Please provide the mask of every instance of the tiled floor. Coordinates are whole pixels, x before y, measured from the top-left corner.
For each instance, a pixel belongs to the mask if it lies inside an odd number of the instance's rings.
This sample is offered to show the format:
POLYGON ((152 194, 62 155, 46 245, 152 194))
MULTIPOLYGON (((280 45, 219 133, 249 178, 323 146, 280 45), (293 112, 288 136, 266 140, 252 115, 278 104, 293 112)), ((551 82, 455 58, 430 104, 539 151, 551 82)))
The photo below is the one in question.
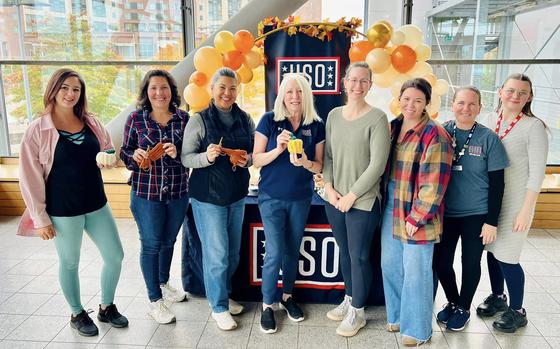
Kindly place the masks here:
MULTIPOLYGON (((168 325, 159 325, 146 316, 147 301, 138 261, 139 245, 134 221, 127 219, 117 220, 125 250, 123 271, 117 292, 116 305, 131 321, 128 329, 115 329, 99 323, 100 333, 97 337, 81 337, 69 327, 69 311, 58 284, 57 273, 58 263, 53 243, 34 238, 17 237, 14 233, 18 221, 17 217, 0 217, 0 348, 74 348, 78 349, 95 348, 281 348, 399 348, 399 337, 384 331, 385 315, 383 306, 366 309, 368 325, 353 338, 346 339, 335 335, 335 324, 324 316, 331 305, 311 304, 303 306, 307 317, 304 322, 295 325, 278 312, 279 330, 274 336, 260 333, 258 303, 247 304, 248 311, 238 317, 239 329, 229 332, 219 331, 211 318, 206 300, 190 298, 188 302, 172 305, 178 322, 168 325)), ((433 320, 434 336, 425 348, 532 348, 560 348, 560 230, 532 230, 522 258, 526 274, 526 289, 525 306, 529 315, 529 325, 514 335, 497 334, 492 328, 492 319, 484 321, 474 315, 464 332, 452 333, 441 328, 433 320)), ((84 238, 80 271, 82 298, 86 308, 96 309, 99 302, 99 274, 101 260, 97 250, 88 238, 84 238)), ((483 262, 483 276, 473 304, 477 304, 489 293, 489 282, 483 262)), ((176 285, 180 284, 179 248, 177 249, 172 269, 172 279, 176 285)), ((445 301, 440 291, 433 310, 438 311, 445 301)))

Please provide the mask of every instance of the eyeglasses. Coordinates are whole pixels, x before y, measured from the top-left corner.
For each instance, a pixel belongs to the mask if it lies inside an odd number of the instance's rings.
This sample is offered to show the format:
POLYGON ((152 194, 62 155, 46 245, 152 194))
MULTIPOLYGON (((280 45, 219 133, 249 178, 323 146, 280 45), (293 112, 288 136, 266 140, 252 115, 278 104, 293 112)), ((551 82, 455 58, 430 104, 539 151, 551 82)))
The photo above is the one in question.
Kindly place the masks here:
POLYGON ((511 96, 515 94, 519 97, 522 98, 529 96, 529 92, 522 90, 510 89, 512 88, 505 90, 504 92, 507 96, 511 96))
POLYGON ((359 79, 346 79, 347 82, 352 84, 356 84, 358 83, 362 85, 365 85, 371 83, 371 80, 365 79, 357 80, 359 79))

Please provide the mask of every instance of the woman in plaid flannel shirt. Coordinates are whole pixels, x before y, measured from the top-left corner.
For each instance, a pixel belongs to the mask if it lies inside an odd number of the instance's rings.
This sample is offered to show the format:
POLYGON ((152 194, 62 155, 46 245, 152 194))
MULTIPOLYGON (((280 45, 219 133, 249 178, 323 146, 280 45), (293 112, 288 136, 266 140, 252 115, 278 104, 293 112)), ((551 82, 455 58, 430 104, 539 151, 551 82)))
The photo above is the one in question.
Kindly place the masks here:
POLYGON ((381 233, 382 253, 381 259, 387 316, 387 329, 392 332, 400 331, 404 345, 413 346, 423 344, 432 337, 433 284, 432 259, 435 242, 439 242, 442 227, 441 220, 443 212, 442 200, 450 177, 452 157, 451 139, 443 127, 438 123, 430 118, 425 109, 431 98, 431 87, 425 79, 414 79, 403 83, 399 97, 400 115, 391 122, 391 151, 385 175, 387 193, 381 233))

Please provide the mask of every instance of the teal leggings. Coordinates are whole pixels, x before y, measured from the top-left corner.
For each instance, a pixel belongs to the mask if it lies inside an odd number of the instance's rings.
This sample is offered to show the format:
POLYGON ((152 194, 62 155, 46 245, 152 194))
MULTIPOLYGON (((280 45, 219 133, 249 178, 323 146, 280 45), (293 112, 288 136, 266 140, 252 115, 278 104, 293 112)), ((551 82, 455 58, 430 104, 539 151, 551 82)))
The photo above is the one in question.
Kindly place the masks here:
POLYGON ((104 263, 101 274, 101 288, 102 294, 101 298, 102 304, 109 305, 113 303, 115 292, 120 274, 122 262, 124 255, 116 224, 108 204, 98 210, 87 214, 71 217, 50 217, 56 232, 54 241, 59 259, 59 280, 64 295, 74 315, 79 314, 83 309, 80 298, 80 286, 78 272, 83 233, 84 229, 100 251, 104 263))

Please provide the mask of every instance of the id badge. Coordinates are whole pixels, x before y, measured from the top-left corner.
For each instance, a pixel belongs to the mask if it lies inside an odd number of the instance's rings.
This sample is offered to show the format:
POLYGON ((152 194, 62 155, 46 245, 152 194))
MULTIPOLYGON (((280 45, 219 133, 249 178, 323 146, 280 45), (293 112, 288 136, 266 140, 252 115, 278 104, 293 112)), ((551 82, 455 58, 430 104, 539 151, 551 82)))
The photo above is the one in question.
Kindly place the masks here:
POLYGON ((452 168, 453 171, 462 171, 462 165, 453 165, 452 168))

